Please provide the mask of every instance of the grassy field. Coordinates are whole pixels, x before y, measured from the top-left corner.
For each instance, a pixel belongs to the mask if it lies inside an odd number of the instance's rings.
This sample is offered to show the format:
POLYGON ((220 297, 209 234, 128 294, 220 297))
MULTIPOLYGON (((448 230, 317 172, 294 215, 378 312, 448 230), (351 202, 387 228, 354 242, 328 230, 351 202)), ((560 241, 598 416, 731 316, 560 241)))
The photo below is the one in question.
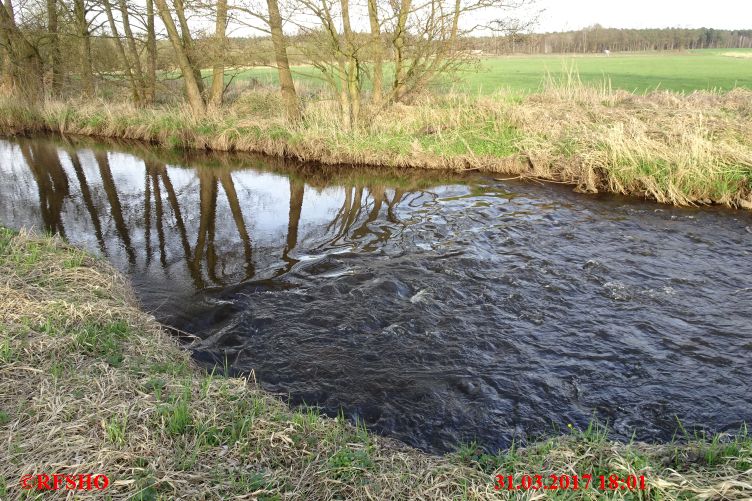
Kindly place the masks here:
POLYGON ((347 423, 344 419, 330 419, 310 409, 294 409, 258 389, 253 381, 203 372, 192 364, 190 357, 151 317, 138 310, 127 282, 107 264, 63 243, 61 239, 14 233, 0 227, 0 432, 0 499, 98 499, 150 501, 180 499, 430 500, 540 499, 541 492, 495 491, 495 475, 513 475, 518 486, 522 475, 590 475, 645 476, 645 491, 584 489, 562 492, 561 499, 665 500, 692 499, 748 500, 752 494, 752 438, 744 427, 734 435, 684 436, 678 442, 660 445, 614 442, 608 438, 608 430, 594 424, 582 430, 573 427, 559 436, 492 454, 469 444, 444 457, 429 455, 347 423), (22 491, 19 485, 24 474, 107 474, 111 483, 106 491, 22 491))
MULTIPOLYGON (((594 84, 610 81, 612 88, 641 93, 657 90, 688 92, 699 90, 730 90, 736 87, 752 88, 752 58, 732 57, 731 53, 752 55, 752 49, 724 49, 720 50, 702 50, 678 53, 638 53, 603 55, 512 56, 488 58, 460 73, 457 78, 439 85, 441 89, 474 94, 491 94, 500 90, 507 90, 513 93, 531 93, 539 90, 548 75, 559 79, 564 73, 577 72, 583 82, 594 84)), ((276 70, 269 68, 253 68, 237 72, 235 80, 240 82, 255 79, 262 83, 277 84, 276 70)), ((296 77, 310 86, 322 85, 315 77, 316 70, 309 67, 295 67, 296 77)))
POLYGON ((681 92, 689 92, 697 90, 730 90, 736 87, 752 88, 752 60, 723 55, 723 51, 697 51, 685 53, 614 54, 608 57, 604 55, 568 56, 505 57, 484 60, 476 73, 468 73, 457 87, 470 92, 489 94, 503 88, 520 93, 537 91, 548 73, 557 79, 572 69, 584 83, 597 84, 609 80, 613 88, 640 93, 656 90, 667 90, 681 92))

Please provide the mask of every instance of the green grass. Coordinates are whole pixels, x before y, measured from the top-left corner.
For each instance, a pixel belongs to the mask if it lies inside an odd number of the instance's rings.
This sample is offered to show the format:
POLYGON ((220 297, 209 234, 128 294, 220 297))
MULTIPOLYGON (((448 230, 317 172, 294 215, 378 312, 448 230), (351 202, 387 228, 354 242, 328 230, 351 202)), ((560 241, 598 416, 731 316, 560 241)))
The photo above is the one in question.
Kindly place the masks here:
POLYGON ((689 92, 697 90, 730 90, 736 87, 752 88, 752 59, 747 59, 724 56, 725 51, 696 51, 681 53, 645 53, 613 54, 609 57, 602 55, 513 56, 484 59, 477 71, 465 71, 460 76, 460 81, 455 84, 456 90, 476 93, 489 94, 501 89, 508 89, 513 92, 526 93, 538 91, 549 74, 556 79, 574 69, 584 83, 598 84, 609 80, 612 87, 638 93, 659 89, 681 92, 689 92))
MULTIPOLYGON (((730 57, 724 54, 735 52, 747 52, 752 53, 752 49, 720 49, 682 52, 613 54, 609 57, 600 54, 580 55, 505 56, 482 59, 479 65, 472 65, 452 79, 446 79, 436 86, 441 89, 472 93, 490 94, 503 89, 518 93, 529 93, 537 91, 549 74, 555 78, 574 70, 578 72, 583 82, 599 84, 609 80, 613 88, 641 93, 657 89, 684 92, 699 90, 730 90, 736 87, 752 88, 752 59, 730 57)), ((278 85, 276 69, 270 68, 253 68, 236 71, 235 81, 240 82, 254 79, 263 84, 278 85)), ((296 81, 312 87, 323 85, 314 68, 305 66, 294 67, 296 81)), ((204 76, 211 75, 208 69, 204 76)))

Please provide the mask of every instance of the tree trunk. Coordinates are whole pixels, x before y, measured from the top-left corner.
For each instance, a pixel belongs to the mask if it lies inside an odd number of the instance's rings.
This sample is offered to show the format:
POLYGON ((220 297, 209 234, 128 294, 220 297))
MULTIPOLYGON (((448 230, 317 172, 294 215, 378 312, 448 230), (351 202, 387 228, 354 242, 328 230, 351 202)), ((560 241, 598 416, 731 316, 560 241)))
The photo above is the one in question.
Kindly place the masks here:
POLYGON ((121 39, 117 29, 111 7, 110 0, 102 0, 115 44, 117 50, 120 56, 127 79, 132 89, 134 102, 137 104, 141 104, 141 97, 138 84, 134 78, 131 68, 131 65, 128 59, 121 39))
POLYGON ((4 89, 9 92, 13 90, 15 77, 13 56, 11 48, 11 36, 10 34, 13 16, 9 15, 4 5, 0 1, 0 72, 2 72, 2 78, 0 81, 0 89, 4 89))
POLYGON ((172 18, 165 0, 155 0, 160 16, 167 30, 169 38, 175 52, 177 60, 183 76, 186 92, 190 106, 194 114, 200 115, 205 112, 205 107, 200 88, 187 55, 176 26, 172 18))
POLYGON ((62 87, 62 70, 58 31, 58 17, 56 0, 47 0, 46 4, 47 8, 48 24, 48 30, 50 45, 51 88, 53 95, 58 95, 62 87))
POLYGON ((145 87, 145 96, 148 104, 154 104, 156 96, 156 63, 157 55, 156 38, 154 20, 154 0, 146 0, 147 16, 147 75, 145 87))
POLYGON ((212 82, 209 101, 212 106, 217 108, 222 105, 224 89, 224 76, 226 43, 227 7, 227 0, 217 0, 216 9, 215 37, 214 38, 215 48, 217 52, 212 74, 212 82))
POLYGON ((359 68, 355 52, 354 36, 351 27, 349 9, 349 0, 340 0, 343 22, 343 30, 345 38, 347 54, 346 78, 350 120, 351 127, 358 123, 360 112, 360 89, 359 68))
POLYGON ((128 7, 125 0, 119 0, 119 6, 121 13, 124 32, 129 52, 131 57, 133 70, 135 78, 136 88, 138 93, 139 101, 143 102, 144 99, 145 87, 144 77, 139 54, 134 36, 131 29, 128 11, 128 7))
POLYGON ((6 48, 7 60, 7 83, 17 95, 32 102, 38 100, 41 95, 43 76, 43 64, 42 59, 36 47, 30 43, 16 25, 13 12, 13 6, 10 0, 6 0, 4 6, 0 6, 0 44, 6 48))
POLYGON ((7 43, 5 40, 6 38, 4 32, 2 32, 2 28, 0 28, 0 90, 10 90, 12 86, 11 64, 9 55, 5 47, 7 43))
POLYGON ((203 96, 205 90, 201 73, 201 70, 196 63, 196 59, 194 51, 193 42, 185 13, 184 4, 182 0, 173 0, 176 14, 180 25, 181 31, 182 42, 186 56, 190 64, 201 95, 203 96))
POLYGON ((373 74, 373 78, 372 82, 373 86, 372 101, 375 106, 379 106, 383 99, 383 50, 378 12, 377 0, 368 0, 368 8, 374 59, 373 74))
POLYGON ((80 39, 81 63, 80 76, 82 89, 85 96, 94 96, 94 84, 93 69, 91 51, 91 43, 88 22, 86 19, 86 10, 84 0, 74 0, 74 12, 76 20, 76 26, 80 39))
POLYGON ((301 112, 298 97, 295 88, 289 64, 286 41, 282 28, 282 20, 277 0, 267 0, 269 15, 269 23, 280 84, 281 92, 287 118, 289 121, 295 123, 301 121, 301 112))
POLYGON ((395 50, 395 72, 392 95, 395 101, 399 101, 402 97, 404 92, 404 56, 403 52, 406 29, 407 19, 411 4, 411 0, 401 0, 400 5, 400 9, 395 30, 395 36, 393 41, 393 45, 395 50))

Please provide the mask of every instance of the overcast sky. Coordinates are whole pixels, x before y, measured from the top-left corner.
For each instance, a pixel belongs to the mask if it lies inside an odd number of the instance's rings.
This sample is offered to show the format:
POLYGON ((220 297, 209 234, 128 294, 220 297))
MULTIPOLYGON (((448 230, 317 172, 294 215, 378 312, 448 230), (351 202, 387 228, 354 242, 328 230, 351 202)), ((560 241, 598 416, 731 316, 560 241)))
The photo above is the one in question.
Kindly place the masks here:
POLYGON ((620 1, 608 0, 538 0, 538 6, 546 9, 537 28, 537 32, 577 29, 598 23, 606 27, 629 28, 687 27, 693 28, 704 27, 731 29, 752 29, 752 0, 624 0, 620 1))

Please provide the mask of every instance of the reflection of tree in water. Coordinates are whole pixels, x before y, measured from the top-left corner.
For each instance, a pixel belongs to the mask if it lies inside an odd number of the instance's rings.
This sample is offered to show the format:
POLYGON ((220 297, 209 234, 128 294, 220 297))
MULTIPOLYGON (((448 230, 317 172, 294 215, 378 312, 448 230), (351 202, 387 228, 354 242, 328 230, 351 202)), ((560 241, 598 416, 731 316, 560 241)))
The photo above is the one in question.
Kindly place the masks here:
POLYGON ((245 262, 245 279, 250 279, 255 274, 252 256, 252 243, 246 226, 237 192, 230 171, 217 169, 197 169, 197 177, 199 184, 199 227, 195 245, 192 248, 176 192, 165 164, 150 160, 145 160, 146 173, 144 187, 144 210, 146 257, 148 263, 152 260, 151 251, 152 204, 154 208, 154 218, 162 267, 167 269, 167 259, 165 245, 165 225, 166 215, 163 203, 162 189, 164 189, 180 241, 184 258, 195 285, 198 289, 206 287, 201 264, 205 259, 207 275, 210 281, 218 285, 223 285, 224 280, 220 278, 217 272, 219 258, 216 249, 216 231, 218 186, 222 186, 229 204, 231 213, 243 247, 245 262))
MULTIPOLYGON (((103 225, 108 211, 118 240, 124 249, 129 266, 136 266, 140 253, 147 269, 156 257, 167 275, 171 266, 168 258, 170 242, 179 242, 180 260, 184 261, 194 286, 199 290, 211 285, 227 285, 222 260, 217 244, 217 224, 223 224, 227 215, 231 216, 242 249, 243 269, 242 278, 236 277, 233 281, 253 279, 256 274, 252 240, 244 217, 242 205, 232 175, 234 168, 223 166, 195 169, 198 186, 198 227, 195 235, 190 235, 185 216, 195 209, 180 201, 166 164, 146 152, 142 155, 145 172, 143 180, 142 203, 125 207, 113 176, 108 153, 100 149, 94 149, 94 158, 101 183, 101 190, 92 189, 92 179, 87 179, 79 153, 74 147, 66 146, 65 152, 70 160, 81 195, 81 200, 91 221, 98 246, 104 254, 108 254, 103 225), (131 218, 130 226, 124 212, 135 210, 139 221, 143 221, 143 241, 132 234, 138 226, 131 218), (225 194, 229 207, 229 214, 218 214, 218 199, 220 188, 225 194), (176 232, 177 239, 169 237, 176 232), (140 242, 143 248, 136 249, 140 242)), ((378 242, 390 238, 390 230, 384 226, 375 231, 371 225, 383 216, 388 222, 399 223, 394 210, 409 191, 402 189, 389 190, 384 183, 356 182, 344 187, 344 201, 332 220, 317 234, 325 240, 322 246, 336 244, 347 239, 360 239, 373 234, 378 242)), ((37 184, 43 223, 48 230, 65 236, 62 218, 63 202, 70 194, 69 181, 57 148, 49 143, 35 141, 22 144, 23 156, 37 184)), ((307 177, 290 175, 289 180, 289 205, 287 230, 281 257, 284 264, 273 276, 285 274, 298 261, 291 256, 299 244, 300 228, 307 177)), ((320 180, 312 180, 313 185, 321 186, 320 180)))
POLYGON ((102 232, 101 224, 92 195, 87 182, 78 154, 75 150, 68 151, 68 153, 79 183, 79 187, 81 192, 83 201, 94 227, 95 234, 101 253, 106 254, 106 247, 102 232))
POLYGON ((383 229, 382 233, 375 233, 369 225, 378 219, 385 202, 386 204, 386 220, 394 224, 399 224, 399 220, 394 212, 395 207, 401 202, 406 193, 401 189, 395 189, 390 200, 386 187, 379 185, 369 186, 357 185, 353 187, 345 187, 345 199, 342 206, 327 227, 327 232, 334 231, 334 236, 319 246, 320 248, 336 244, 348 237, 360 239, 368 235, 375 235, 377 243, 386 240, 392 235, 388 229, 383 229), (364 211, 368 212, 367 218, 353 231, 354 224, 362 219, 361 215, 364 211))
POLYGON ((98 167, 103 187, 111 210, 110 211, 115 223, 116 230, 124 244, 130 265, 135 265, 136 261, 135 253, 123 214, 122 208, 111 170, 107 153, 102 151, 94 153, 98 167))
POLYGON ((288 216, 288 225, 286 243, 283 252, 282 259, 288 264, 288 268, 298 261, 293 260, 289 257, 289 253, 297 246, 298 240, 299 223, 301 217, 305 188, 305 183, 298 179, 289 179, 290 189, 290 200, 288 216))
POLYGON ((69 196, 69 185, 67 177, 63 169, 56 151, 48 146, 31 142, 21 145, 21 152, 37 184, 41 214, 45 228, 52 233, 58 233, 65 238, 65 231, 62 221, 62 208, 65 198, 69 196))
POLYGON ((193 266, 200 262, 205 253, 207 265, 207 272, 211 280, 217 284, 222 284, 222 280, 217 276, 217 265, 218 259, 215 242, 216 228, 218 186, 221 184, 229 204, 231 213, 243 247, 245 258, 245 280, 249 279, 256 275, 252 257, 252 246, 250 237, 246 227, 236 189, 229 170, 221 169, 197 169, 197 176, 199 181, 200 205, 200 221, 194 256, 191 262, 193 266))

